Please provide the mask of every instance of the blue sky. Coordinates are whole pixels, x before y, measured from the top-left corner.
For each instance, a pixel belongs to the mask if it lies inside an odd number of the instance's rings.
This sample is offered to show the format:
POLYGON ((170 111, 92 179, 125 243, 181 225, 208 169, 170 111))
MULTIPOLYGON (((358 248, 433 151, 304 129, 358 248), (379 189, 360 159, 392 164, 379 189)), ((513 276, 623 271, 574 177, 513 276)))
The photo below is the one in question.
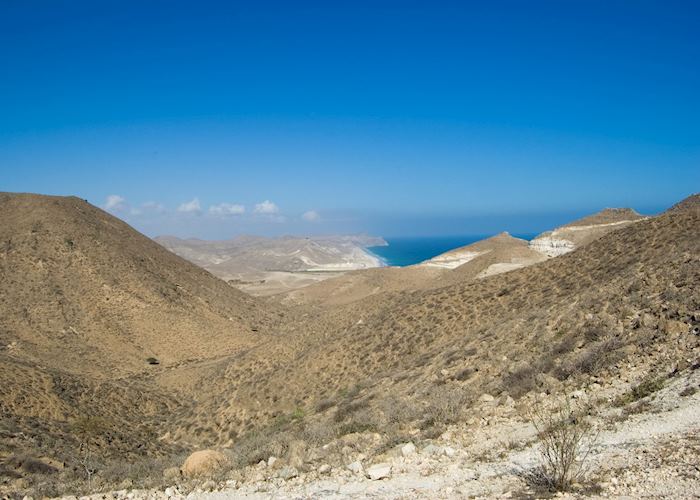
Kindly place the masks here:
POLYGON ((365 231, 383 235, 482 234, 507 230, 517 233, 536 232, 607 206, 627 206, 654 213, 697 191, 700 181, 700 9, 698 2, 649 1, 339 2, 18 1, 0 0, 0 190, 81 196, 119 216, 146 233, 221 238, 239 234, 309 234, 365 231))

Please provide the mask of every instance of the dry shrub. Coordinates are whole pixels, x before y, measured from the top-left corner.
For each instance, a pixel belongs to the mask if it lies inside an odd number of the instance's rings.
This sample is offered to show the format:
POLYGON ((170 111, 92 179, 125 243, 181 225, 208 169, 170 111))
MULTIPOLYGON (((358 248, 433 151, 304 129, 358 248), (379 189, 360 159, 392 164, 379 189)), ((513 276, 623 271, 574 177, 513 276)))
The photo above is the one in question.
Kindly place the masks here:
POLYGON ((164 470, 170 467, 175 467, 179 468, 188 456, 186 453, 179 453, 171 456, 163 457, 145 457, 134 462, 127 462, 119 460, 108 463, 100 473, 100 478, 107 484, 117 485, 126 479, 132 481, 133 487, 144 488, 148 488, 171 485, 163 476, 164 470))
POLYGON ((414 404, 403 398, 399 398, 394 395, 390 395, 380 400, 378 404, 384 418, 386 425, 403 424, 408 424, 418 419, 422 414, 419 408, 414 404))
POLYGON ((315 408, 316 412, 320 413, 334 406, 335 406, 336 402, 332 399, 328 398, 320 400, 317 404, 315 408))
POLYGON ((286 432, 277 432, 275 433, 252 433, 245 436, 234 445, 230 452, 233 464, 239 468, 258 463, 262 460, 266 460, 271 456, 281 457, 286 453, 293 436, 286 432))
POLYGON ((568 353, 574 350, 578 342, 578 339, 575 335, 567 334, 552 348, 552 354, 556 356, 568 353))
POLYGON ((380 426, 375 414, 368 409, 364 409, 355 413, 342 424, 338 428, 338 435, 341 436, 354 433, 373 432, 378 430, 380 426))
POLYGON ((20 456, 10 456, 7 460, 7 464, 15 469, 21 469, 26 472, 32 474, 52 474, 57 472, 56 468, 39 460, 26 456, 18 455, 20 456))
POLYGON ((425 410, 425 419, 424 423, 426 426, 445 425, 457 422, 460 418, 466 404, 468 404, 468 398, 466 393, 461 387, 454 387, 447 385, 441 385, 433 389, 426 399, 427 407, 425 410))
POLYGON ((565 380, 573 375, 580 374, 595 374, 600 370, 607 367, 616 362, 621 358, 621 354, 618 350, 621 346, 621 342, 615 338, 610 338, 593 344, 572 359, 558 367, 555 374, 560 380, 565 380))
POLYGON ((572 407, 568 399, 564 399, 551 409, 546 409, 537 405, 531 412, 530 419, 536 430, 539 441, 539 464, 534 468, 523 473, 525 479, 532 487, 554 491, 565 491, 570 490, 573 484, 583 481, 588 472, 588 465, 587 460, 591 451, 597 440, 598 433, 584 417, 585 413, 572 407))
POLYGON ((305 441, 314 446, 321 446, 330 442, 338 436, 339 430, 338 426, 326 421, 318 421, 306 425, 301 433, 301 438, 305 441))
POLYGON ((518 368, 504 376, 502 386, 513 398, 518 399, 532 390, 537 386, 537 375, 540 373, 536 366, 529 364, 518 368))
POLYGON ((369 403, 369 399, 361 399, 356 401, 354 400, 346 400, 342 403, 338 405, 335 413, 333 419, 334 417, 335 422, 342 422, 352 417, 351 416, 355 413, 368 407, 369 403))
POLYGON ((455 379, 460 381, 464 381, 471 377, 476 371, 474 368, 470 367, 466 367, 458 372, 455 376, 455 379))

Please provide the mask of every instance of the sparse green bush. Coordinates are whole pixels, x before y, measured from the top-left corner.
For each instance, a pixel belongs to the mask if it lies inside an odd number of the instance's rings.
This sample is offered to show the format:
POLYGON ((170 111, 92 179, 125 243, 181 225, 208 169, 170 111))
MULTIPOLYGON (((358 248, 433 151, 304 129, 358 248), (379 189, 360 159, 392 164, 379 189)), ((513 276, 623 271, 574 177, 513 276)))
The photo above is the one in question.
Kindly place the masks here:
POLYGON ((655 377, 651 375, 643 379, 643 380, 629 391, 619 397, 615 401, 615 405, 619 407, 628 405, 646 397, 663 388, 664 384, 664 377, 655 377))
POLYGON ((109 427, 107 420, 101 417, 88 415, 80 417, 73 422, 73 430, 79 441, 79 448, 77 452, 77 461, 84 472, 89 488, 91 488, 93 477, 99 468, 97 453, 101 439, 109 427))

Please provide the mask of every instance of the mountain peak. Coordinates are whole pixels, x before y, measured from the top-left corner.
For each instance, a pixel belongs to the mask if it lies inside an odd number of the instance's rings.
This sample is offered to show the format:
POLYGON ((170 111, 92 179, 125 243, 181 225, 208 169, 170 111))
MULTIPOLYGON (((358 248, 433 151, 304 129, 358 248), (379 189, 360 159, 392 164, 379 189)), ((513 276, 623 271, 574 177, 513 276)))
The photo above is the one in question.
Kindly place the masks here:
POLYGON ((672 206, 672 207, 665 211, 665 213, 671 213, 683 211, 691 210, 695 211, 700 210, 700 193, 696 193, 687 197, 681 201, 672 206))

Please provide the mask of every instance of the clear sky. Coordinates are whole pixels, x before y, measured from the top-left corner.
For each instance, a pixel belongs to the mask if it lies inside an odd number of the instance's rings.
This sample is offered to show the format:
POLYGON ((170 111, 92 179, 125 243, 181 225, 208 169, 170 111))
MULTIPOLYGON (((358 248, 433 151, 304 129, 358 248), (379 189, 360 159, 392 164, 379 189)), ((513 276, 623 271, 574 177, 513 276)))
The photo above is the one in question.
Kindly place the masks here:
POLYGON ((78 195, 117 214, 145 233, 221 238, 241 233, 304 234, 366 231, 382 235, 481 234, 501 231, 536 232, 606 206, 631 206, 643 212, 657 212, 700 188, 700 1, 478 1, 367 1, 277 2, 0 0, 0 190, 78 195))

